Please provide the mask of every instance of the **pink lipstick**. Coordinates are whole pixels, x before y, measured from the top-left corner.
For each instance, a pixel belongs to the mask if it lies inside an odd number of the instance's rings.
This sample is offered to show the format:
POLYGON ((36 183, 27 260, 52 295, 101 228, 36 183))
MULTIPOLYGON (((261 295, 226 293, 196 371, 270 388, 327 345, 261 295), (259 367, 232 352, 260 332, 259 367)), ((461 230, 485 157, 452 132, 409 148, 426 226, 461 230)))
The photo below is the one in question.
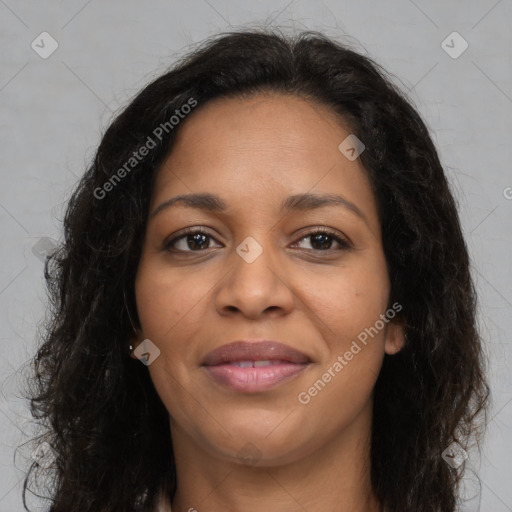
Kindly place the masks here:
POLYGON ((303 353, 279 342, 263 340, 265 341, 238 341, 224 345, 207 354, 203 362, 203 366, 211 377, 219 383, 240 392, 255 393, 270 389, 278 384, 288 380, 302 372, 312 361, 303 353))

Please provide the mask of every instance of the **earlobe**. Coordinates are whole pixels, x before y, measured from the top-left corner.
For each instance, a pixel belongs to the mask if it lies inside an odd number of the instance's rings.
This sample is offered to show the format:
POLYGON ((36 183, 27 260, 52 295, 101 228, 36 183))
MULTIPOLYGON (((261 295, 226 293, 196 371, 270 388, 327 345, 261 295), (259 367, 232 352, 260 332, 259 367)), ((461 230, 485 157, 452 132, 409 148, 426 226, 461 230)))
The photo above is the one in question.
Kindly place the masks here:
POLYGON ((138 358, 133 353, 135 346, 132 344, 130 344, 128 348, 128 352, 131 358, 136 359, 138 358))
POLYGON ((134 353, 135 348, 139 345, 144 338, 142 337, 142 333, 138 328, 137 330, 136 328, 134 337, 131 339, 128 345, 128 349, 127 349, 130 356, 134 359, 138 360, 138 358, 134 353))
POLYGON ((393 355, 397 353, 404 347, 406 340, 405 328, 402 324, 393 322, 388 325, 386 333, 385 346, 385 353, 389 355, 393 355))

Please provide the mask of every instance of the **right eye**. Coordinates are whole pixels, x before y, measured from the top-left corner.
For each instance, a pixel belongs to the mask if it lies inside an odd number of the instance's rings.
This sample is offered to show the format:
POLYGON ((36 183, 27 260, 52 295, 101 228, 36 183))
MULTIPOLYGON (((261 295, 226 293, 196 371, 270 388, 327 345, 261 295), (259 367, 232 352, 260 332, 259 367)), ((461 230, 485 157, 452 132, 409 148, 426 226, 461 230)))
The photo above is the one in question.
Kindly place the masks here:
POLYGON ((198 252, 211 247, 204 247, 211 240, 215 240, 212 235, 200 228, 187 228, 182 234, 169 240, 164 243, 164 249, 173 252, 198 252), (181 243, 181 247, 177 246, 181 243))

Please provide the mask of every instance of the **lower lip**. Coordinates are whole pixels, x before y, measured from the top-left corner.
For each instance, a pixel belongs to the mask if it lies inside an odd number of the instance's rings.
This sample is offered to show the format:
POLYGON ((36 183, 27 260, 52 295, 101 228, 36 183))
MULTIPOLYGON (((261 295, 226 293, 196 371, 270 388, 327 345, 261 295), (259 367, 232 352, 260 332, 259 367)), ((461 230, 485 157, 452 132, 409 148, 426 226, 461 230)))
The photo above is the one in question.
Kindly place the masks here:
POLYGON ((247 393, 255 393, 267 390, 272 388, 278 384, 288 380, 302 372, 309 364, 284 363, 282 364, 265 366, 253 368, 254 367, 245 368, 228 364, 212 366, 204 366, 211 377, 218 382, 234 390, 247 393))

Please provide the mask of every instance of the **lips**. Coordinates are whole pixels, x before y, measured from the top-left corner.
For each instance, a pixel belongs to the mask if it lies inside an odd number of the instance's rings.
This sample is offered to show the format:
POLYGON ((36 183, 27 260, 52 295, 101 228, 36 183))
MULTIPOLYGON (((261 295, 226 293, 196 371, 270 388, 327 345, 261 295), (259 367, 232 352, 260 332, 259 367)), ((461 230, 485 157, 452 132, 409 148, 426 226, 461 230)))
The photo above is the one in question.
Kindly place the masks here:
POLYGON ((253 393, 267 390, 282 382, 290 379, 304 370, 312 361, 303 353, 279 342, 263 340, 265 341, 237 341, 220 347, 207 354, 202 365, 210 376, 218 383, 240 392, 253 393))
POLYGON ((214 350, 207 354, 203 361, 203 365, 208 366, 213 366, 221 364, 248 361, 283 361, 291 363, 302 364, 311 361, 304 353, 278 342, 265 340, 256 342, 244 341, 238 341, 224 345, 214 350))

